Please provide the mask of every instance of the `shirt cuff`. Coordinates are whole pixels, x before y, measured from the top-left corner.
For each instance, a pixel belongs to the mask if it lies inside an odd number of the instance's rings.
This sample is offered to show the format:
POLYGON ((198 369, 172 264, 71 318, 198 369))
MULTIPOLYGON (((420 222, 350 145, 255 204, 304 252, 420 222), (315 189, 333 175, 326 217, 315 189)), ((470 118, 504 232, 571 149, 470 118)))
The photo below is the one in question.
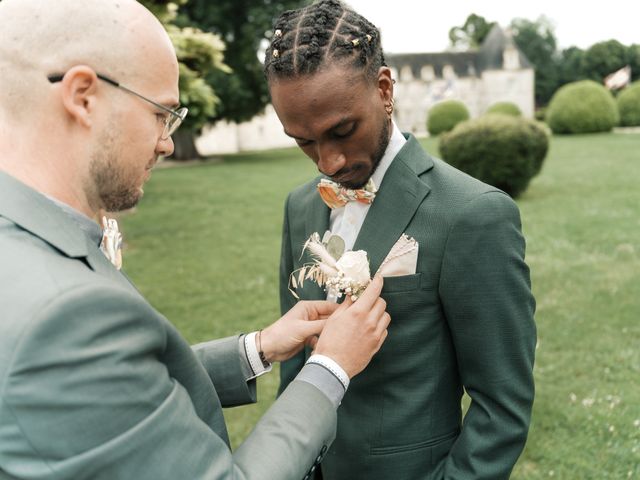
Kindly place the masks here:
POLYGON ((262 375, 272 370, 272 364, 268 362, 266 366, 263 363, 260 357, 256 343, 256 336, 258 332, 253 332, 244 336, 243 343, 244 350, 252 375, 246 379, 249 380, 262 375))
POLYGON ((333 374, 340 382, 344 388, 345 392, 348 388, 350 380, 347 374, 335 361, 328 357, 323 355, 317 354, 311 355, 307 361, 307 364, 317 364, 323 367, 333 374))

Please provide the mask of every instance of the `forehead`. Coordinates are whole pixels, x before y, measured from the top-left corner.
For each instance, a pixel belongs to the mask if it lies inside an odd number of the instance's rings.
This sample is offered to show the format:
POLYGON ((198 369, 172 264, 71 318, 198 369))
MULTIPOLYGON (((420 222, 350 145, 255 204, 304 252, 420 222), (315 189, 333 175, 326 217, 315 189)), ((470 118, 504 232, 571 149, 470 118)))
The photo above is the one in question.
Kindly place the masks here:
POLYGON ((308 126, 319 128, 332 125, 336 122, 348 116, 358 115, 370 108, 372 97, 376 90, 375 86, 361 73, 348 68, 336 66, 313 74, 290 78, 274 79, 270 81, 270 90, 273 106, 287 131, 298 131, 308 126))

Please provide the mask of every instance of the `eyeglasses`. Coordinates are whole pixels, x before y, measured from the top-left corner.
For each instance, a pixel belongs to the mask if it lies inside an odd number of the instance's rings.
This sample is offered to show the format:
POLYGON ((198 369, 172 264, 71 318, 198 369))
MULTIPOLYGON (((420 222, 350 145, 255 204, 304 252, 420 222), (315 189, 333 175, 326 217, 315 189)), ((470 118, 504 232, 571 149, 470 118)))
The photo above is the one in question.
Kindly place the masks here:
MULTIPOLYGON (((141 99, 170 114, 164 121, 164 128, 161 137, 162 141, 168 139, 178 128, 187 116, 188 110, 186 107, 182 107, 176 110, 171 109, 160 104, 128 88, 123 86, 118 82, 102 74, 96 73, 97 78, 101 79, 109 84, 125 91, 141 99)), ((54 83, 62 81, 64 74, 52 74, 47 76, 49 82, 54 83)))

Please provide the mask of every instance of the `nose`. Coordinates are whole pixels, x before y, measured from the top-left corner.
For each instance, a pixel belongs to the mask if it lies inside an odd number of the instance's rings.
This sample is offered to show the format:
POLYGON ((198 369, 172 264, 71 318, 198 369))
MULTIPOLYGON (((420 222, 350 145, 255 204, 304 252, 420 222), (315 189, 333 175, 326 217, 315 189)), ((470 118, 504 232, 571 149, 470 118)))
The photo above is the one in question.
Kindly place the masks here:
POLYGON ((328 145, 323 145, 319 144, 317 152, 317 164, 319 171, 328 176, 333 176, 345 166, 346 162, 346 158, 344 154, 328 145))
POLYGON ((160 156, 167 157, 173 154, 174 150, 174 144, 173 140, 171 136, 166 139, 159 138, 156 147, 156 154, 160 156))

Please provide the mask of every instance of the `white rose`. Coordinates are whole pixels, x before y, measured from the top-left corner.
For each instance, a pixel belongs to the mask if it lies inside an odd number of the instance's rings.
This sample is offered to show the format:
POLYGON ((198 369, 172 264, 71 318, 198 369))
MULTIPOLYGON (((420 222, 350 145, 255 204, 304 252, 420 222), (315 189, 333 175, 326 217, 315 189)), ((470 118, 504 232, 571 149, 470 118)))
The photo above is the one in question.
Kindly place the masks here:
POLYGON ((337 269, 344 274, 345 277, 351 278, 354 282, 365 285, 370 281, 369 263, 366 252, 362 250, 357 251, 348 251, 343 254, 336 264, 337 269))

